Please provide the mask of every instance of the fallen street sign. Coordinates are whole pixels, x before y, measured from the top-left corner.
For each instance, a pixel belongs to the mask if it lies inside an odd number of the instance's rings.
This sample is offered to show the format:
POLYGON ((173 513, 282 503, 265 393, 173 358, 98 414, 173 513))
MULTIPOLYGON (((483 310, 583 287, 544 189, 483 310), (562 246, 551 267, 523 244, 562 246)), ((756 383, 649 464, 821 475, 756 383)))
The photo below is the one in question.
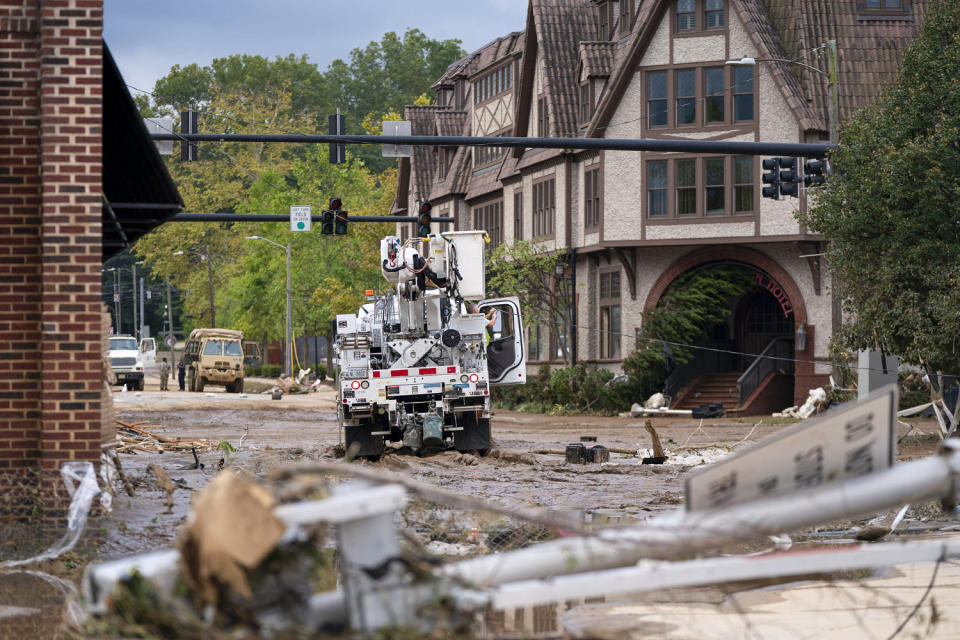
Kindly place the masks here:
POLYGON ((304 206, 290 206, 290 231, 311 231, 311 208, 308 204, 304 206))
POLYGON ((892 466, 895 459, 895 433, 897 402, 897 386, 890 385, 851 406, 829 412, 820 418, 803 422, 765 439, 747 450, 719 461, 689 475, 685 482, 686 510, 692 511, 721 507, 765 497, 813 488, 828 483, 868 474, 892 466))

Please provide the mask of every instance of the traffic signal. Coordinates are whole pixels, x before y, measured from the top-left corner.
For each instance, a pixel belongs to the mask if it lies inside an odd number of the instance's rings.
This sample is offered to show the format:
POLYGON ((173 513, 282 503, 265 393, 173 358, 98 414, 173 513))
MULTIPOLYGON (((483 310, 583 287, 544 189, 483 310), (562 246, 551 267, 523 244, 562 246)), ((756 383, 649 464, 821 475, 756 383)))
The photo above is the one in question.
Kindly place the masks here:
POLYGON ((328 209, 322 212, 321 223, 321 233, 325 235, 346 235, 348 231, 348 212, 342 209, 342 200, 337 197, 329 198, 328 209))
POLYGON ((780 170, 779 174, 780 186, 780 194, 784 196, 792 196, 797 197, 799 194, 798 186, 800 181, 797 169, 798 162, 795 156, 790 158, 779 158, 780 170))
POLYGON ((431 232, 431 226, 432 214, 431 216, 432 204, 428 201, 422 201, 419 206, 418 219, 418 225, 417 236, 423 238, 429 236, 431 232))
POLYGON ((335 216, 336 214, 330 210, 324 210, 321 214, 321 235, 333 235, 334 230, 335 216))
POLYGON ((816 159, 809 159, 804 162, 804 173, 803 180, 805 185, 809 187, 823 184, 825 182, 824 169, 824 159, 818 158, 816 159))
POLYGON ((762 165, 764 172, 762 175, 762 182, 767 185, 762 188, 762 197, 779 200, 780 190, 780 164, 781 158, 775 157, 773 158, 763 158, 762 165))

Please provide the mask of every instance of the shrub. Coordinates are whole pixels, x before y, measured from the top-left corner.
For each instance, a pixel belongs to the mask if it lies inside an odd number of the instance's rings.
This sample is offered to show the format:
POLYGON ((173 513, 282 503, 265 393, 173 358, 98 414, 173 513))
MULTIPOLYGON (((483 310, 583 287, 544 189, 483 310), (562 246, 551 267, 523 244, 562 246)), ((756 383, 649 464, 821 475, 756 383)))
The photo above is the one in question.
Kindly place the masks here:
POLYGON ((326 379, 326 369, 325 365, 315 365, 315 371, 317 380, 322 381, 326 379))

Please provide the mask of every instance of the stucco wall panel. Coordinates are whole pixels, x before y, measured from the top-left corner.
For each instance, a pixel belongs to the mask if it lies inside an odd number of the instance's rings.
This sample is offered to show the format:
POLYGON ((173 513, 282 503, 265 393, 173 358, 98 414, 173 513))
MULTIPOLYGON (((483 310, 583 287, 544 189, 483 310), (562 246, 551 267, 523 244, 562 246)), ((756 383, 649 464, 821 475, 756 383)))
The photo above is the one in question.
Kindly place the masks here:
MULTIPOLYGON (((689 38, 679 38, 673 40, 673 64, 686 64, 704 61, 714 61, 725 60, 725 37, 720 35, 689 38)), ((669 23, 669 19, 665 19, 663 23, 669 23)))
POLYGON ((750 221, 737 223, 689 223, 673 225, 647 225, 646 234, 648 240, 689 239, 723 237, 739 237, 752 236, 754 232, 754 223, 750 221))

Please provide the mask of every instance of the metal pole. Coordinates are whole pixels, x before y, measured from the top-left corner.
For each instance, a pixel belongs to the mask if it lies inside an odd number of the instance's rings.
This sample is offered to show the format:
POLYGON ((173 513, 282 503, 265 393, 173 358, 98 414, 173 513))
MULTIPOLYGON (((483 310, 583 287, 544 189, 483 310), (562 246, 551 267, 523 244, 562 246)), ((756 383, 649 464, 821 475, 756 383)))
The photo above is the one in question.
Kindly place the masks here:
MULTIPOLYGON (((169 276, 166 280, 167 315, 168 327, 167 335, 173 336, 173 323, 172 314, 171 291, 169 276)), ((169 346, 171 354, 171 361, 173 356, 173 345, 169 346)))
POLYGON ((133 295, 133 333, 135 338, 139 341, 140 337, 137 310, 138 299, 137 294, 136 263, 135 261, 132 265, 133 295))
POLYGON ((838 63, 837 40, 828 40, 828 66, 829 88, 829 138, 831 145, 835 145, 838 140, 839 108, 838 83, 838 63))
POLYGON ((744 142, 705 140, 624 139, 610 138, 564 138, 449 136, 391 136, 345 135, 271 134, 150 134, 153 140, 210 141, 276 143, 327 144, 332 143, 352 144, 430 146, 487 146, 521 148, 537 148, 675 152, 756 155, 773 155, 811 157, 821 157, 832 149, 831 145, 818 143, 744 142))
POLYGON ((215 300, 213 284, 212 261, 209 252, 209 245, 205 245, 205 253, 203 255, 207 263, 208 271, 208 286, 211 322, 211 328, 216 327, 215 312, 215 300))
POLYGON ((116 268, 113 269, 114 281, 114 302, 117 326, 116 329, 116 334, 118 335, 122 334, 122 323, 119 302, 120 298, 119 285, 119 276, 116 268))
POLYGON ((291 281, 291 247, 288 241, 286 247, 286 347, 285 354, 287 375, 292 378, 292 292, 291 281))
POLYGON ((139 295, 140 315, 139 317, 140 321, 139 329, 141 338, 143 335, 145 326, 144 319, 144 315, 145 279, 141 276, 140 281, 139 295))

